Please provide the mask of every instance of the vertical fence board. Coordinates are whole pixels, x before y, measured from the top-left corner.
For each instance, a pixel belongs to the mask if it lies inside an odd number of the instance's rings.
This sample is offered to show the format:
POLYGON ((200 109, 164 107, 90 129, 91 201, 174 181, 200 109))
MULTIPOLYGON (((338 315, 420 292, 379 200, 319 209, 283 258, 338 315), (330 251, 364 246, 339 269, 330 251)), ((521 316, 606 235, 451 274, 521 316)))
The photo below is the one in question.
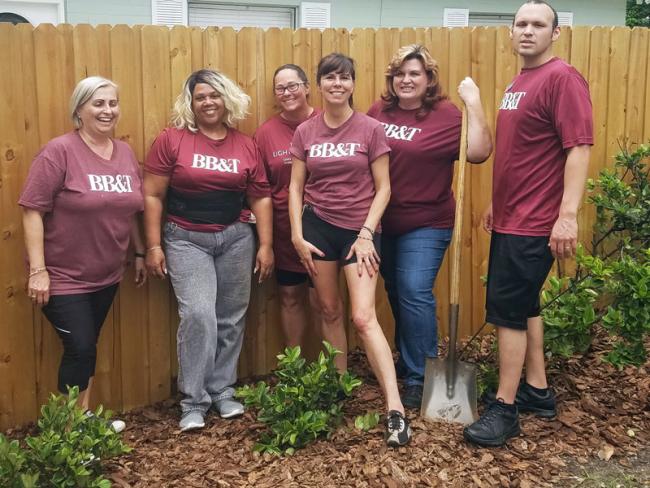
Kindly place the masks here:
POLYGON ((613 108, 607 112, 607 142, 606 157, 608 161, 619 151, 625 132, 625 125, 626 117, 624 108, 627 96, 627 85, 630 75, 628 71, 630 51, 630 38, 631 30, 625 27, 611 28, 609 55, 609 84, 607 106, 613 108))
MULTIPOLYGON (((131 262, 120 286, 118 296, 113 306, 114 313, 119 325, 116 329, 115 342, 121 346, 114 353, 121 369, 114 374, 119 379, 121 408, 129 409, 149 402, 147 327, 148 320, 147 307, 142 305, 147 301, 146 288, 136 289, 133 283, 133 270, 131 262), (136 370, 140 374, 132 374, 136 370)), ((141 33, 139 28, 129 28, 125 26, 115 26, 110 33, 110 43, 112 78, 120 87, 120 107, 121 115, 115 136, 130 144, 138 160, 142 162, 145 154, 143 124, 141 33)))
MULTIPOLYGON (((161 130, 165 127, 174 95, 171 88, 169 30, 163 27, 144 26, 141 33, 142 50, 143 84, 144 133, 147 149, 161 130)), ((170 344, 169 339, 172 327, 169 307, 170 295, 170 288, 167 280, 163 281, 151 279, 148 286, 148 310, 149 314, 148 343, 148 392, 142 392, 143 396, 148 393, 150 401, 158 401, 168 397, 170 392, 170 344)))
POLYGON ((36 395, 36 378, 31 310, 30 302, 24 292, 25 280, 25 265, 22 258, 23 253, 21 211, 16 204, 23 183, 23 168, 31 155, 26 154, 25 113, 25 101, 29 93, 29 85, 23 91, 23 57, 20 43, 21 39, 9 25, 0 25, 0 44, 5 47, 0 53, 0 62, 4 71, 15 76, 0 76, 0 132, 2 136, 0 143, 0 264, 0 288, 2 295, 0 302, 0 315, 3 319, 0 323, 0 375, 3 379, 3 387, 0 393, 0 427, 24 423, 32 419, 37 410, 36 395))
POLYGON ((644 130, 644 114, 646 101, 648 96, 645 89, 648 64, 648 48, 649 30, 646 28, 635 28, 631 30, 630 47, 630 51, 628 63, 626 67, 628 79, 627 94, 625 105, 625 135, 630 139, 626 142, 637 144, 645 142, 643 138, 644 130))
POLYGON ((327 29, 322 34, 322 57, 333 52, 339 52, 344 54, 348 54, 350 49, 350 32, 346 29, 341 28, 337 29, 327 29))
MULTIPOLYGON (((472 207, 471 208, 471 218, 466 225, 471 228, 472 236, 472 305, 471 326, 473 331, 485 321, 485 286, 479 277, 487 273, 490 237, 483 229, 481 225, 481 218, 484 211, 489 205, 491 201, 492 177, 492 168, 493 158, 491 158, 482 165, 470 165, 472 207)), ((495 98, 495 67, 496 45, 496 30, 487 28, 476 28, 472 35, 472 76, 479 87, 484 111, 492 134, 494 134, 494 122, 497 105, 500 101, 495 98)))
MULTIPOLYGON (((471 247, 471 208, 472 202, 471 179, 468 175, 470 168, 466 168, 465 181, 465 197, 463 217, 463 228, 460 245, 461 259, 460 275, 459 314, 459 331, 460 337, 471 333, 472 298, 471 293, 472 288, 471 263, 472 258, 471 247)), ((448 90, 450 98, 459 108, 463 105, 457 92, 457 87, 463 79, 471 74, 471 37, 474 29, 468 28, 457 28, 450 30, 449 39, 449 57, 450 61, 449 84, 448 90)), ((440 317, 443 323, 448 325, 448 317, 440 317)), ((457 173, 454 178, 454 190, 457 186, 457 173)), ((448 301, 448 293, 443 299, 448 301)))
MULTIPOLYGON (((591 159, 589 167, 589 178, 596 178, 600 170, 608 160, 607 147, 607 124, 608 108, 607 104, 609 87, 609 64, 610 28, 594 27, 591 31, 590 41, 588 81, 593 105, 594 127, 594 145, 591 151, 591 159)), ((595 218, 595 209, 589 205, 583 205, 579 218, 579 240, 590 248, 592 231, 591 224, 595 218)))
MULTIPOLYGON (((72 26, 62 25, 56 28, 48 24, 42 24, 34 30, 34 42, 35 62, 39 72, 36 78, 37 100, 39 111, 38 121, 40 141, 40 146, 71 129, 71 123, 68 112, 68 102, 75 83, 72 34, 72 26)), ((38 402, 43 404, 51 391, 56 391, 57 377, 50 372, 58 370, 62 349, 59 338, 42 314, 37 310, 35 320, 38 324, 35 330, 37 388, 38 402)))

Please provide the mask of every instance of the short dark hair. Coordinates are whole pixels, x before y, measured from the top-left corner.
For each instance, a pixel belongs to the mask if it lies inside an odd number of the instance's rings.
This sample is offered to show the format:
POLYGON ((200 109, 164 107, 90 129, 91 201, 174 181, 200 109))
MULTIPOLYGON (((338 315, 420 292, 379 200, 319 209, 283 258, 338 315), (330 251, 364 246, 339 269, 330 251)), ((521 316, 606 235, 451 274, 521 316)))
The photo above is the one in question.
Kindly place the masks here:
MULTIPOLYGON (((353 59, 341 53, 332 53, 320 59, 317 69, 317 83, 320 87, 320 82, 322 77, 330 73, 349 74, 354 82, 355 80, 355 68, 353 59)), ((349 101, 350 106, 353 106, 353 98, 351 95, 349 101)))
MULTIPOLYGON (((554 31, 559 25, 559 19, 558 14, 554 7, 547 2, 543 0, 528 0, 521 6, 528 4, 545 5, 550 8, 553 14, 553 22, 552 27, 554 31)), ((513 27, 516 17, 516 12, 515 14, 515 19, 513 19, 513 27)))
POLYGON ((355 78, 355 73, 354 60, 346 55, 339 53, 332 53, 320 59, 317 69, 317 83, 320 84, 320 80, 325 75, 334 72, 334 73, 349 74, 354 82, 355 78))
POLYGON ((273 81, 275 84, 275 79, 278 73, 286 69, 293 70, 304 84, 307 85, 309 84, 308 78, 304 70, 299 66, 295 64, 288 63, 280 66, 275 71, 273 77, 273 81))

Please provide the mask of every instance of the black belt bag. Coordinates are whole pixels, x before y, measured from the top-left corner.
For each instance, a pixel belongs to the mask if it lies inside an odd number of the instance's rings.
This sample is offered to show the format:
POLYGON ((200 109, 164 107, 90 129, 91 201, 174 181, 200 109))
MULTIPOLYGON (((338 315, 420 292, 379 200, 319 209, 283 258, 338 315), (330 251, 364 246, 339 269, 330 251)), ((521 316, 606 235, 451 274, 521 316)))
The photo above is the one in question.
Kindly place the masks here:
POLYGON ((244 193, 240 191, 228 191, 220 190, 192 195, 182 194, 169 187, 167 194, 167 214, 185 219, 193 223, 200 224, 211 224, 228 225, 238 220, 244 204, 244 193))

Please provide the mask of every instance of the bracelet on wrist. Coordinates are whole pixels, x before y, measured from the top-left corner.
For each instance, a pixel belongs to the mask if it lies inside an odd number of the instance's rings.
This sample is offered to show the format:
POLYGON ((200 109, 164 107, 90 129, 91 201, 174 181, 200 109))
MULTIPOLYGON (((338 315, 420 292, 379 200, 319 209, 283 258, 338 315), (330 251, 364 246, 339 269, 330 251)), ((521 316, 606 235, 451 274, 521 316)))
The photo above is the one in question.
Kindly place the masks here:
POLYGON ((30 277, 30 278, 35 275, 47 271, 46 267, 40 267, 36 268, 30 269, 28 277, 30 277))
POLYGON ((375 231, 374 231, 367 226, 363 225, 361 229, 364 229, 368 231, 371 235, 372 236, 374 237, 375 233, 375 231))
POLYGON ((158 245, 157 245, 149 247, 146 251, 147 253, 155 250, 160 249, 162 250, 162 246, 158 245))
POLYGON ((366 237, 361 235, 362 234, 357 234, 357 237, 360 239, 371 241, 373 241, 373 239, 371 238, 366 237))
POLYGON ((145 253, 135 252, 134 254, 135 258, 144 258, 146 257, 145 253))

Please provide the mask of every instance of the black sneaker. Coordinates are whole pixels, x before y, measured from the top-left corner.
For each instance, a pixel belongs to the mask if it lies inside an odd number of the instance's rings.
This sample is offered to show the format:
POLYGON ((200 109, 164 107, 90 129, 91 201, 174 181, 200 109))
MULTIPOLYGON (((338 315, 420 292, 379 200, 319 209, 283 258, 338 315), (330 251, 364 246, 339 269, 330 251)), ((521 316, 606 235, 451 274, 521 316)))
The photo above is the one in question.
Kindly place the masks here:
MULTIPOLYGON (((527 383, 522 381, 519 386, 515 398, 515 404, 518 408, 519 412, 524 413, 534 413, 536 416, 549 419, 556 417, 557 413, 555 396, 550 387, 543 390, 535 388, 527 383)), ((496 392, 489 392, 485 394, 485 401, 490 404, 496 400, 496 392)))
POLYGON ((483 447, 498 447, 504 445, 508 439, 520 435, 520 429, 518 415, 518 410, 516 405, 506 405, 501 398, 495 401, 490 403, 483 415, 475 422, 469 426, 465 427, 463 432, 464 438, 468 441, 483 447))
POLYGON ((386 444, 390 447, 398 447, 407 444, 410 440, 412 433, 409 422, 403 414, 398 411, 392 410, 387 414, 386 425, 386 432, 385 436, 386 444))
POLYGON ((423 391, 423 385, 408 385, 403 388, 403 393, 401 399, 404 406, 408 408, 415 408, 419 409, 421 407, 423 391))

